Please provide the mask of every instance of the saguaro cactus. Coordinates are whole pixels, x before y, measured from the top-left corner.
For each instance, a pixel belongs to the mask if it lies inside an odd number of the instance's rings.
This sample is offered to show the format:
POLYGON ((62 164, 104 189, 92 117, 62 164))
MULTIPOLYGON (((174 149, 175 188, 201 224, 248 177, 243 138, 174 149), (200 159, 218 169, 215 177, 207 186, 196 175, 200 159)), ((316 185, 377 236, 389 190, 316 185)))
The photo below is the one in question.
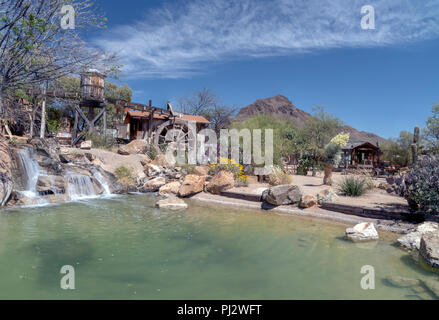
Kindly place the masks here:
POLYGON ((417 125, 414 130, 414 136, 413 143, 411 147, 412 151, 412 159, 413 165, 415 165, 418 159, 418 154, 420 135, 420 129, 417 125))

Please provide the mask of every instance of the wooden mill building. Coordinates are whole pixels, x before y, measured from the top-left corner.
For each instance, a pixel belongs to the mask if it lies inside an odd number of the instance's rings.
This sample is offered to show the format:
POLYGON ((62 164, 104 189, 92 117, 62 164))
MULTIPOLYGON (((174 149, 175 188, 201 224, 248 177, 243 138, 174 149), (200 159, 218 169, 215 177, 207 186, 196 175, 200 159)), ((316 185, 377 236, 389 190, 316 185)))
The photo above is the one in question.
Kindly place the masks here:
POLYGON ((36 98, 39 97, 45 100, 47 97, 63 99, 71 102, 74 107, 74 126, 57 135, 60 140, 71 141, 71 145, 76 146, 86 138, 87 133, 98 132, 108 136, 107 123, 107 104, 112 104, 119 110, 124 110, 126 114, 124 123, 116 126, 118 131, 112 129, 110 134, 120 139, 128 140, 145 139, 157 146, 165 145, 169 142, 166 133, 173 129, 181 133, 174 137, 177 143, 185 143, 195 139, 194 134, 189 128, 194 122, 197 133, 211 124, 204 116, 188 115, 175 112, 169 102, 166 109, 152 106, 151 99, 148 105, 105 97, 105 75, 94 68, 81 73, 80 92, 71 92, 39 90, 29 90, 28 93, 36 98))
POLYGON ((155 111, 144 111, 125 108, 126 115, 125 122, 125 128, 119 127, 119 137, 122 138, 131 140, 152 138, 152 136, 162 124, 168 121, 176 119, 196 123, 197 132, 207 127, 211 123, 205 117, 201 116, 181 114, 175 114, 173 111, 171 116, 167 113, 162 113, 159 109, 155 109, 155 111))
POLYGON ((382 152, 377 144, 375 145, 369 142, 350 142, 346 146, 342 148, 344 155, 344 166, 348 167, 361 168, 374 168, 378 167, 381 161, 382 152))

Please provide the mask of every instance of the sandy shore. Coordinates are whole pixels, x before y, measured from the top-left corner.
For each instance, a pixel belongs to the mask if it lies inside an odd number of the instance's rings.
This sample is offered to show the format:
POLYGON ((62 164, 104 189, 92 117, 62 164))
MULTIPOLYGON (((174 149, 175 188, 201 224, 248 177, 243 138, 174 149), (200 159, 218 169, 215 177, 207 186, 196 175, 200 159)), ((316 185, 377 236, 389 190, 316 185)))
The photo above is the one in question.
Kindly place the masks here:
POLYGON ((351 226, 363 222, 371 222, 375 224, 377 228, 383 230, 401 234, 406 233, 414 227, 414 224, 400 221, 393 221, 378 219, 365 218, 326 210, 316 207, 309 209, 303 210, 293 206, 283 206, 267 209, 264 208, 262 203, 253 202, 239 199, 235 199, 222 196, 205 193, 200 193, 191 198, 191 200, 202 202, 207 206, 212 206, 212 208, 218 205, 246 208, 248 209, 263 210, 276 214, 285 215, 290 215, 328 220, 335 222, 341 223, 347 226, 351 226))

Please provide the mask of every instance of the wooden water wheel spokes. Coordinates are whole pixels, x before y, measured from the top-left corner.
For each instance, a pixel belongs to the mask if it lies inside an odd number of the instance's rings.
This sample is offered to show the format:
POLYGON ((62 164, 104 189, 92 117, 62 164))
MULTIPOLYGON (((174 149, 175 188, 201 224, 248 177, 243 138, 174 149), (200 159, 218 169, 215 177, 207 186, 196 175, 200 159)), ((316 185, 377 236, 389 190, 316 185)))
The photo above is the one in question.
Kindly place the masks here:
POLYGON ((180 119, 174 119, 166 122, 159 126, 155 132, 154 137, 154 146, 159 153, 165 153, 170 150, 173 150, 175 157, 179 156, 179 161, 182 161, 181 157, 187 152, 191 146, 195 146, 196 138, 196 134, 195 130, 190 130, 189 127, 188 122, 180 119))

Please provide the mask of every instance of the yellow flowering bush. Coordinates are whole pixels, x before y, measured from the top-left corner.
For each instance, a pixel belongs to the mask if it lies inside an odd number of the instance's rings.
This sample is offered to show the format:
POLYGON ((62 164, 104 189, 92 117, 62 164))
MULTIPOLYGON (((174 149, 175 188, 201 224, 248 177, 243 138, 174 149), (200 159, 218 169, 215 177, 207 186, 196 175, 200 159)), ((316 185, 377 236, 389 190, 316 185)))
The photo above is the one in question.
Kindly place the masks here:
POLYGON ((219 158, 217 163, 216 163, 209 165, 209 172, 211 175, 215 175, 217 173, 221 171, 227 171, 233 173, 235 180, 235 182, 239 185, 247 185, 248 183, 248 176, 244 174, 244 170, 242 165, 238 163, 233 159, 223 158, 219 158))

